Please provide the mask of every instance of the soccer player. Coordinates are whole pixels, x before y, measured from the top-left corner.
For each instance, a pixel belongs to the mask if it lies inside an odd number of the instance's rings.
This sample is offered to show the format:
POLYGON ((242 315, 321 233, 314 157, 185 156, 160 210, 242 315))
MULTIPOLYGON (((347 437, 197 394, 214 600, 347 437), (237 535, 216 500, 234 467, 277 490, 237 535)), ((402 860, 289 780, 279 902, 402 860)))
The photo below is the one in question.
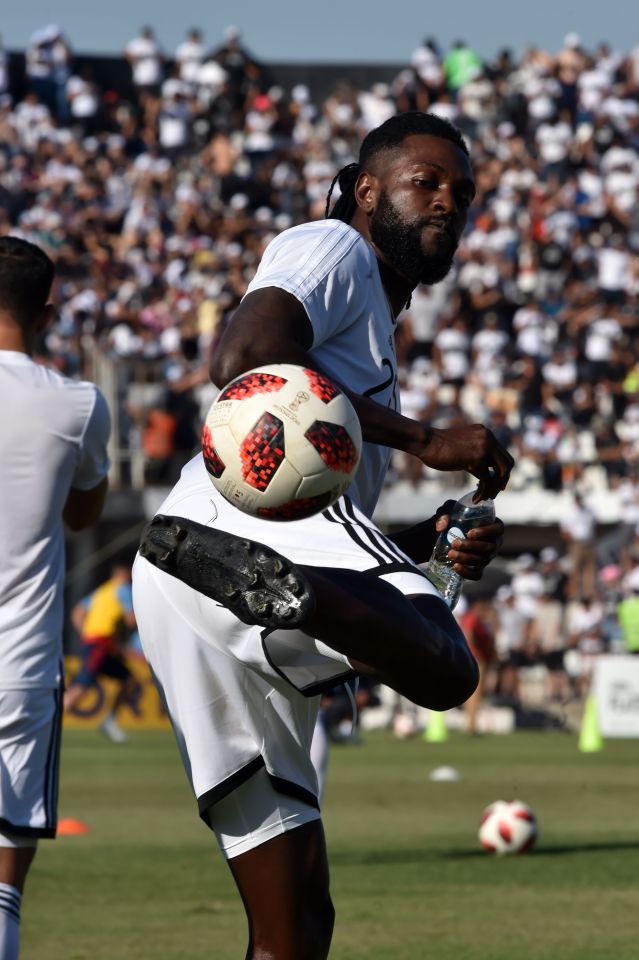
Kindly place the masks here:
POLYGON ((48 301, 54 273, 53 263, 40 248, 17 237, 0 237, 0 409, 0 539, 3 555, 0 565, 0 960, 14 960, 18 957, 21 897, 39 837, 55 837, 62 696, 62 651, 64 542, 63 523, 76 532, 94 523, 100 515, 107 490, 109 413, 103 396, 92 383, 70 381, 31 359, 36 341, 54 313, 48 301))
POLYGON ((131 567, 126 561, 116 560, 112 565, 110 578, 89 595, 76 604, 71 613, 71 619, 80 635, 82 646, 82 666, 65 692, 63 709, 70 712, 86 690, 97 685, 99 676, 109 676, 118 682, 119 689, 111 708, 100 726, 101 731, 114 742, 123 743, 129 738, 117 721, 117 714, 120 707, 127 703, 136 711, 141 688, 128 666, 122 650, 127 632, 136 629, 136 622, 132 604, 131 567))
MULTIPOLYGON (((418 283, 436 283, 449 272, 476 188, 467 149, 457 129, 434 116, 413 112, 394 116, 366 136, 358 160, 338 173, 341 195, 324 221, 293 227, 271 241, 245 297, 228 326, 212 364, 211 377, 219 387, 257 365, 287 361, 322 371, 345 388, 359 415, 365 441, 361 464, 348 494, 318 516, 285 524, 248 517, 219 497, 209 481, 201 455, 192 460, 143 536, 133 575, 134 602, 142 644, 164 694, 183 759, 203 820, 211 826, 229 863, 247 913, 249 929, 248 959, 323 960, 328 954, 333 924, 325 843, 317 800, 317 781, 309 753, 319 693, 360 672, 378 679, 417 703, 442 711, 465 701, 477 685, 477 666, 449 609, 417 565, 427 559, 444 518, 433 517, 391 537, 383 535, 371 519, 393 448, 413 454, 438 470, 467 470, 479 479, 478 496, 493 497, 506 485, 514 461, 482 425, 444 430, 403 417, 399 411, 394 335, 397 317, 418 283)), ((498 521, 454 542, 450 556, 461 575, 476 580, 497 549, 504 526, 498 521)))

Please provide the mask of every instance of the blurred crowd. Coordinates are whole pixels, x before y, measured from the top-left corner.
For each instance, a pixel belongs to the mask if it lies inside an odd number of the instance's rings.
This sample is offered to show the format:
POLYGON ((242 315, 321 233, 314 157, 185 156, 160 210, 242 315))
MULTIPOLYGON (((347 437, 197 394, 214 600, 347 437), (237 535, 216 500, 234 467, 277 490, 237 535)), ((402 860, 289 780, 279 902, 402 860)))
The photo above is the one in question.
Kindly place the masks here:
MULTIPOLYGON (((581 723, 584 700, 592 690, 592 679, 598 657, 604 654, 626 657, 639 656, 639 526, 635 519, 602 538, 597 536, 596 517, 578 492, 561 522, 559 546, 545 545, 537 555, 525 552, 509 560, 498 561, 492 585, 467 584, 453 612, 480 667, 480 680, 477 690, 464 704, 458 727, 471 734, 509 731, 514 727, 570 729, 581 723)), ((381 697, 387 708, 383 721, 401 738, 415 734, 420 724, 420 710, 404 698, 382 688, 366 689, 361 709, 379 706, 381 697)), ((350 717, 342 694, 334 697, 332 710, 324 719, 350 717)), ((331 727, 332 738, 339 740, 349 725, 331 727)))
MULTIPOLYGON (((0 234, 18 234, 43 246, 56 261, 58 321, 41 345, 42 358, 69 376, 94 376, 101 357, 117 372, 117 443, 142 447, 147 484, 170 484, 198 445, 202 419, 216 391, 208 381, 208 361, 229 316, 243 295, 267 242, 290 225, 324 216, 326 195, 337 169, 354 159, 365 134, 397 111, 417 109, 435 112, 458 125, 469 143, 478 192, 453 272, 437 287, 416 289, 399 325, 398 346, 403 410, 442 427, 469 421, 485 421, 517 458, 510 488, 575 491, 574 508, 563 527, 563 552, 552 547, 514 560, 494 602, 472 598, 458 615, 485 664, 490 696, 518 702, 525 677, 543 675, 547 698, 563 701, 582 694, 598 652, 639 650, 639 102, 639 45, 617 52, 604 43, 586 50, 577 34, 568 34, 555 52, 530 47, 518 55, 506 49, 487 62, 461 40, 444 51, 432 37, 419 44, 391 82, 360 89, 346 77, 322 100, 301 82, 285 90, 247 47, 235 26, 210 46, 199 29, 190 30, 174 52, 163 50, 151 27, 144 27, 125 47, 133 95, 97 84, 88 58, 76 58, 66 33, 53 24, 35 32, 25 53, 24 81, 16 85, 0 41, 0 234), (580 494, 615 490, 623 500, 625 532, 609 555, 596 548, 595 522, 580 494)), ((389 482, 436 482, 417 460, 396 454, 389 482)))
POLYGON ((592 515, 589 535, 586 530, 587 517, 579 528, 579 514, 589 511, 578 498, 562 529, 564 548, 544 547, 538 557, 525 553, 510 562, 505 581, 492 596, 480 595, 462 600, 455 614, 480 664, 482 677, 479 693, 466 704, 469 731, 476 732, 480 705, 486 702, 520 709, 533 707, 550 708, 559 716, 568 704, 581 702, 588 693, 597 657, 602 654, 639 655, 639 526, 618 551, 618 562, 599 564, 592 515))
MULTIPOLYGON (((441 114, 462 128, 473 156, 478 192, 455 269, 444 284, 415 291, 400 328, 401 387, 404 411, 444 427, 467 419, 487 422, 518 459, 511 487, 610 489, 635 482, 639 457, 639 361, 636 332, 639 285, 639 45, 627 50, 585 49, 576 33, 565 37, 557 53, 530 47, 517 56, 507 49, 485 62, 463 41, 444 51, 429 37, 414 50, 393 81, 358 90, 347 77, 320 103, 302 83, 286 89, 273 83, 270 72, 244 45, 234 26, 211 47, 196 28, 170 54, 163 50, 151 27, 145 27, 125 47, 134 96, 97 86, 90 67, 76 68, 72 45, 61 29, 52 25, 36 32, 25 54, 25 91, 19 96, 12 90, 6 52, 0 47, 0 233, 16 233, 43 245, 57 260, 59 321, 42 346, 50 361, 70 376, 91 373, 96 351, 128 372, 121 392, 120 443, 144 445, 147 483, 169 483, 199 441, 199 419, 212 398, 205 369, 228 314, 237 305, 269 239, 291 224, 323 216, 326 193, 337 169, 353 159, 363 135, 394 112, 416 108, 441 114)), ((397 455, 391 477, 421 484, 429 474, 418 462, 397 455)))

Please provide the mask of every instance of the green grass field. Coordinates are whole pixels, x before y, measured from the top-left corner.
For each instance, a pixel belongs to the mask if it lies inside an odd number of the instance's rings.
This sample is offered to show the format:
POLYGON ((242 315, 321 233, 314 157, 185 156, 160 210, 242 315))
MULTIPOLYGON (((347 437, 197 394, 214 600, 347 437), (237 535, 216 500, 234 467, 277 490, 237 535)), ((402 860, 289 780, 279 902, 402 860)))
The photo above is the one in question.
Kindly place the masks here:
MULTIPOLYGON (((399 742, 388 733, 369 733, 363 746, 340 746, 332 750, 324 809, 337 920, 331 960, 635 960, 639 954, 639 745, 634 741, 608 741, 600 754, 579 754, 576 735, 532 733, 470 739, 459 734, 436 746, 417 739, 399 742), (541 823, 537 851, 521 857, 493 858, 478 850, 477 821, 485 805, 496 799, 520 798, 533 806, 541 823), (441 763, 456 766, 463 778, 457 783, 431 783, 428 773, 441 763)), ((136 733, 129 743, 117 747, 91 732, 67 731, 64 738, 60 816, 84 819, 92 832, 42 843, 23 900, 23 959, 31 960, 243 960, 246 940, 244 915, 228 871, 208 830, 200 823, 170 733, 136 733)))

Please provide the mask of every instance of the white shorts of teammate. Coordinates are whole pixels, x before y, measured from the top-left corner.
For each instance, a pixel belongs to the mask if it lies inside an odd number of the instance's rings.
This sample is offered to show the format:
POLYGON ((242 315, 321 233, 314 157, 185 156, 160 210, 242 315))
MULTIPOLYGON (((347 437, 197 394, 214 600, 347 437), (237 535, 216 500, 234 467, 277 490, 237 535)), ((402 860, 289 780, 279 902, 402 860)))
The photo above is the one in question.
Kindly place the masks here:
POLYGON ((0 846, 34 846, 39 838, 53 838, 56 832, 62 702, 62 689, 29 688, 25 689, 0 689, 0 846))
MULTIPOLYGON (((134 606, 143 648, 167 707, 187 774, 197 799, 201 818, 214 830, 226 857, 237 856, 282 833, 319 816, 316 775, 309 754, 320 694, 355 675, 346 657, 298 630, 271 630, 241 623, 230 611, 138 556, 133 571, 134 606)), ((180 480, 158 512, 183 517, 269 545, 296 564, 364 571, 391 584, 406 595, 437 594, 427 577, 345 497, 323 513, 305 520, 283 523, 259 520, 242 513, 219 496, 209 481, 201 457, 196 457, 185 469, 180 480)))

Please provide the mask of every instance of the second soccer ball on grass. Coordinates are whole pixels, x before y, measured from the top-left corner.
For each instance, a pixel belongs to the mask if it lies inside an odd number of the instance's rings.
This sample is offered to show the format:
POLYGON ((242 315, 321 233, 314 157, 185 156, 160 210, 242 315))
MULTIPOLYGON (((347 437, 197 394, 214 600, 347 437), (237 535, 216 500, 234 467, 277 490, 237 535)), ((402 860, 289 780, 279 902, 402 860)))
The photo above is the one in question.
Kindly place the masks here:
POLYGON ((500 855, 527 852, 532 848, 537 836, 537 819, 531 807, 519 800, 509 801, 498 800, 488 806, 482 814, 479 831, 479 840, 486 851, 500 855))
POLYGON ((362 443, 361 429, 357 415, 349 399, 330 379, 314 370, 291 364, 272 364, 248 371, 227 384, 210 407, 203 432, 202 444, 205 465, 212 483, 227 500, 244 512, 268 520, 295 520, 310 516, 326 508, 347 490, 358 466, 362 443))

